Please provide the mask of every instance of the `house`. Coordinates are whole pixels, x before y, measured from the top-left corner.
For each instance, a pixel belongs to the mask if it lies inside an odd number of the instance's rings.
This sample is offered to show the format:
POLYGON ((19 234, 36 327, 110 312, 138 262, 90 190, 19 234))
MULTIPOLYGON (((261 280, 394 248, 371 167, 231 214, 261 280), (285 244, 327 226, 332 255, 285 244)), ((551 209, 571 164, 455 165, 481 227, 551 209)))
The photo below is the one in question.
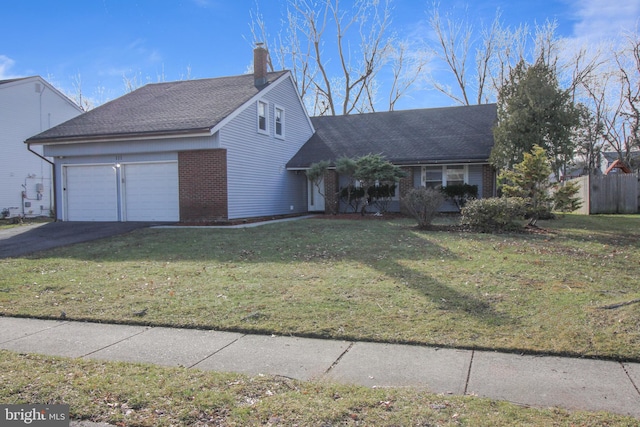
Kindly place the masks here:
POLYGON ((603 159, 602 172, 606 175, 610 173, 635 173, 640 172, 640 151, 631 151, 628 155, 628 161, 624 161, 621 158, 619 153, 615 151, 609 152, 602 152, 603 159))
MULTIPOLYGON (((335 197, 332 191, 317 192, 317 187, 307 180, 305 172, 313 162, 332 160, 344 155, 354 157, 367 154, 381 154, 410 173, 400 184, 400 192, 418 185, 477 184, 481 195, 492 195, 495 190, 495 174, 487 162, 493 144, 492 127, 496 117, 496 105, 366 114, 351 116, 309 118, 289 71, 267 72, 268 52, 259 45, 254 51, 254 74, 228 77, 150 84, 24 141, 30 146, 42 146, 45 155, 53 158, 55 168, 57 219, 67 221, 153 221, 195 223, 304 214, 311 211, 322 211, 336 201, 323 199, 335 197)), ((341 178, 333 171, 327 174, 325 188, 338 190, 341 178)), ((399 210, 397 196, 392 209, 399 210)))
MULTIPOLYGON (((493 145, 493 128, 497 112, 495 103, 482 105, 370 113, 357 115, 315 117, 311 120, 317 131, 286 165, 291 170, 305 170, 314 162, 326 160, 335 166, 335 161, 341 157, 357 158, 369 154, 379 154, 392 163, 403 168, 408 176, 400 181, 398 192, 404 194, 409 188, 423 186, 432 187, 459 184, 477 185, 479 198, 495 196, 495 171, 488 161, 493 145)), ((324 188, 310 185, 308 192, 325 193, 327 203, 339 204, 333 199, 340 189, 346 185, 345 177, 339 177, 334 171, 325 176, 324 188)), ((389 210, 400 211, 399 198, 397 194, 389 210)), ((317 210, 326 210, 322 196, 316 193, 315 200, 321 200, 317 210)), ((457 209, 452 205, 446 205, 445 210, 457 209)))
POLYGON ((255 73, 228 77, 149 84, 45 132, 28 139, 26 144, 43 146, 45 155, 54 158, 57 193, 57 218, 66 221, 127 221, 200 222, 304 213, 308 210, 305 193, 306 179, 304 175, 286 169, 286 163, 315 132, 289 71, 267 73, 267 50, 259 46, 254 52, 255 73))
POLYGON ((34 153, 28 151, 28 147, 23 144, 24 140, 30 137, 81 114, 81 109, 45 80, 38 76, 5 80, 0 80, 0 145, 2 152, 0 159, 0 209, 4 216, 49 216, 53 208, 53 195, 52 176, 50 160, 42 157, 42 147, 33 147, 34 153))

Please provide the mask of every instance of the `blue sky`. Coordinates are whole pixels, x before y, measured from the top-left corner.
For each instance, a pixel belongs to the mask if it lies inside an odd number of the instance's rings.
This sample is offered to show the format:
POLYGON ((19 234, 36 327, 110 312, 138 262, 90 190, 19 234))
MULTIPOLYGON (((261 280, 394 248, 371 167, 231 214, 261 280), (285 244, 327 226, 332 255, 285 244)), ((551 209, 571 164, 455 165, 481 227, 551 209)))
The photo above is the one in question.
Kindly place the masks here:
MULTIPOLYGON (((124 74, 143 83, 184 79, 216 77, 246 73, 252 58, 251 34, 249 26, 251 9, 255 11, 257 2, 271 34, 277 33, 283 16, 283 1, 259 0, 69 0, 62 1, 31 0, 3 0, 0 16, 0 79, 37 75, 44 77, 66 92, 73 92, 73 80, 80 75, 84 94, 104 102, 125 93, 124 74)), ((500 8, 505 24, 515 26, 524 22, 531 26, 549 19, 558 21, 558 35, 569 38, 599 40, 606 37, 617 37, 622 28, 635 29, 640 15, 640 0, 551 0, 523 1, 517 0, 451 1, 441 0, 446 9, 467 6, 470 15, 480 23, 490 23, 500 8)), ((402 38, 419 36, 424 37, 427 30, 427 13, 433 1, 395 0, 392 29, 402 38)), ((450 105, 448 100, 433 101, 428 94, 414 94, 411 101, 404 104, 405 108, 428 107, 435 102, 450 105)))

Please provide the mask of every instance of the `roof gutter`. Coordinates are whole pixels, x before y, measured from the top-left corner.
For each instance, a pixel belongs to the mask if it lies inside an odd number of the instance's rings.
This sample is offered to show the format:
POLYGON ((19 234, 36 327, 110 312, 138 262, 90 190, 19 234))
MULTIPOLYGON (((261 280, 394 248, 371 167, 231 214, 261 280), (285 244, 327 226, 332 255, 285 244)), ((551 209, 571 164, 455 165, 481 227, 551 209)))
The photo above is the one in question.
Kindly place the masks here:
MULTIPOLYGON (((489 160, 485 158, 481 159, 477 159, 433 160, 418 161, 414 160, 390 160, 391 163, 398 166, 414 166, 439 165, 446 165, 469 164, 488 164, 489 160)), ((285 169, 293 171, 302 170, 308 170, 311 165, 307 166, 290 166, 285 169)), ((335 165, 331 165, 326 168, 330 170, 335 169, 335 165)))
POLYGON ((159 139, 166 139, 175 137, 198 136, 212 136, 212 129, 208 127, 206 128, 181 130, 168 132, 129 133, 105 135, 91 135, 71 136, 47 138, 40 138, 27 140, 27 144, 37 144, 41 145, 54 144, 71 144, 80 143, 103 142, 138 140, 159 139))
POLYGON ((448 164, 482 164, 489 163, 489 160, 486 158, 476 158, 474 159, 468 158, 466 159, 443 159, 429 160, 417 161, 414 159, 406 159, 392 160, 391 163, 400 166, 415 166, 448 164))
POLYGON ((53 199, 52 203, 54 208, 53 210, 54 214, 54 220, 58 220, 57 213, 57 208, 56 204, 57 200, 57 187, 56 172, 55 163, 33 150, 30 143, 27 143, 27 147, 28 151, 34 154, 43 160, 51 165, 52 171, 52 179, 53 195, 53 199))

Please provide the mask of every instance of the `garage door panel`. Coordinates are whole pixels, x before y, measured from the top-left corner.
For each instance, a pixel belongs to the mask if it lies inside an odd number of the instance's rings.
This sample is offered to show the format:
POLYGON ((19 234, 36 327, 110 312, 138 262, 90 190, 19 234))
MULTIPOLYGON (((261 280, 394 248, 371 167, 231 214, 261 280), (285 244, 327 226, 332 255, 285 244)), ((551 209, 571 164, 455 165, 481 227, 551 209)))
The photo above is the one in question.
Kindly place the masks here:
POLYGON ((93 165, 89 166, 66 166, 65 194, 66 200, 66 220, 71 221, 118 221, 117 188, 116 173, 112 165, 93 165))
POLYGON ((124 177, 125 221, 179 221, 179 199, 178 166, 176 162, 164 163, 130 164, 124 165, 124 177))

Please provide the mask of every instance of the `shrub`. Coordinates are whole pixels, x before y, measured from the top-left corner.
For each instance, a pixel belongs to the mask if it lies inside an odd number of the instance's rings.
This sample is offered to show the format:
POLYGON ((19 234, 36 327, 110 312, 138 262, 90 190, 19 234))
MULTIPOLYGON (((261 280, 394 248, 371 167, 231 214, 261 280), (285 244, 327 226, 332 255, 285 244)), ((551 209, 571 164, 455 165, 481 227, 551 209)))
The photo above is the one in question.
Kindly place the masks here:
POLYGON ((499 198, 488 198, 469 201, 462 211, 462 216, 461 223, 470 227, 471 229, 482 232, 496 232, 514 230, 522 226, 515 221, 524 219, 528 209, 527 204, 527 199, 518 197, 503 197, 499 198))
POLYGON ((359 209, 359 207, 364 198, 364 189, 361 187, 356 187, 351 184, 347 186, 340 189, 339 196, 341 201, 345 206, 345 211, 350 208, 353 212, 357 212, 359 209))
POLYGON ((439 190, 430 188, 421 187, 411 189, 404 195, 402 200, 404 205, 407 210, 418 222, 418 228, 428 228, 437 214, 439 209, 445 200, 444 196, 439 190))
POLYGON ((556 188, 553 196, 554 208, 556 211, 565 212, 572 212, 578 210, 582 205, 582 199, 576 195, 580 189, 579 185, 575 182, 566 182, 561 187, 556 188))
POLYGON ((391 184, 381 184, 369 187, 368 192, 368 198, 373 205, 377 208, 379 212, 384 213, 388 212, 392 200, 395 195, 397 184, 393 183, 391 184))
POLYGON ((536 144, 530 153, 524 153, 524 158, 522 162, 514 165, 513 170, 505 170, 501 172, 498 178, 502 194, 508 197, 523 197, 529 200, 528 205, 527 218, 530 218, 529 224, 534 226, 538 219, 549 219, 553 218, 551 211, 551 197, 548 192, 551 187, 549 179, 551 172, 551 168, 545 150, 536 144))
POLYGON ((478 195, 478 185, 462 184, 456 184, 454 185, 450 185, 443 187, 441 191, 442 191, 445 196, 454 202, 460 212, 469 200, 477 199, 478 195))

